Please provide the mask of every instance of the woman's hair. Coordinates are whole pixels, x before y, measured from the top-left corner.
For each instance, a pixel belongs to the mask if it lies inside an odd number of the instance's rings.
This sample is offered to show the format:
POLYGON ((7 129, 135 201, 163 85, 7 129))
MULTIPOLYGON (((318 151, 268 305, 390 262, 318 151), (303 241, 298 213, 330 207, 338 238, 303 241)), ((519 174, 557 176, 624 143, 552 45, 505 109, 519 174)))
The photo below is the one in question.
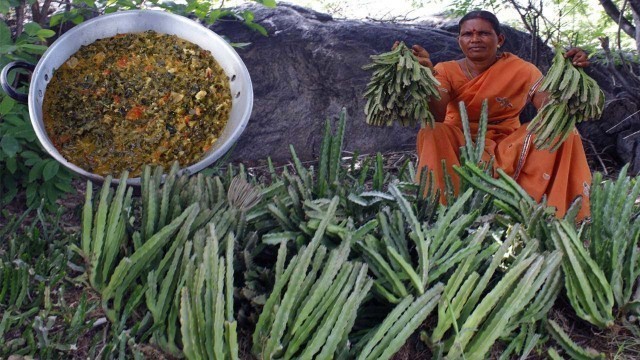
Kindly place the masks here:
POLYGON ((494 14, 488 11, 482 10, 475 10, 477 11, 472 11, 468 13, 461 18, 459 22, 459 27, 461 27, 463 23, 468 20, 475 19, 482 19, 488 21, 498 36, 501 34, 500 22, 494 14))

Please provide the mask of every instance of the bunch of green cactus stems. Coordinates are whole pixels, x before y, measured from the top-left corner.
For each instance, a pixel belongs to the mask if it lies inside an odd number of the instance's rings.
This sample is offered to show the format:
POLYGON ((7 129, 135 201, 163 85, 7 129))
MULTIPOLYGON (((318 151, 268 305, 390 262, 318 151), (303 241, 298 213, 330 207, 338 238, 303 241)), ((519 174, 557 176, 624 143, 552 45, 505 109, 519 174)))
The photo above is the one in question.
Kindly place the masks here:
POLYGON ((604 95, 596 81, 586 74, 582 68, 576 68, 572 63, 572 59, 564 57, 564 52, 561 47, 556 47, 556 52, 552 65, 548 71, 539 89, 548 93, 550 97, 548 101, 538 112, 528 126, 528 130, 536 135, 534 142, 539 149, 549 149, 553 151, 558 149, 574 129, 576 123, 593 119, 599 119, 602 113, 604 105, 604 95))
POLYGON ((565 258, 563 262, 563 270, 565 274, 565 285, 569 299, 578 316, 601 328, 605 328, 613 325, 614 319, 612 313, 614 302, 612 289, 604 274, 595 261, 590 256, 587 249, 583 245, 579 236, 572 225, 565 221, 553 223, 552 238, 557 248, 563 251, 565 258))
POLYGON ((181 296, 180 301, 180 320, 184 356, 188 359, 239 359, 237 333, 237 323, 234 318, 233 293, 234 289, 233 280, 234 235, 230 232, 225 239, 219 239, 215 225, 211 223, 208 226, 208 235, 204 241, 203 230, 196 234, 194 254, 186 265, 184 284, 179 292, 181 296), (219 256, 221 240, 223 240, 226 248, 223 256, 219 256), (202 246, 205 241, 207 245, 202 246))
POLYGON ((634 292, 635 284, 640 274, 640 250, 637 246, 640 240, 640 208, 631 200, 640 198, 640 180, 627 176, 628 165, 621 170, 617 180, 608 180, 604 181, 601 173, 596 173, 592 181, 591 194, 592 224, 585 234, 590 243, 589 252, 595 261, 604 273, 612 289, 616 305, 620 308, 635 315, 640 315, 640 293, 634 292))
POLYGON ((386 53, 371 56, 372 63, 364 66, 363 69, 374 71, 365 91, 364 96, 367 101, 365 107, 366 120, 367 124, 377 126, 391 126, 395 120, 403 126, 413 126, 418 123, 427 124, 434 127, 434 118, 429 109, 429 101, 433 98, 439 99, 438 82, 430 69, 419 64, 418 59, 404 43, 400 42, 395 49, 386 53))
MULTIPOLYGON (((260 200, 260 193, 235 177, 226 189, 219 177, 212 177, 179 175, 176 163, 167 176, 163 176, 162 169, 146 167, 142 176, 140 211, 136 211, 131 199, 133 188, 126 189, 127 173, 123 174, 115 193, 109 186, 111 178, 106 178, 95 210, 92 198, 92 184, 88 181, 87 196, 83 213, 83 233, 80 252, 87 262, 90 283, 101 295, 104 310, 110 320, 123 326, 134 309, 141 305, 143 298, 149 312, 145 319, 152 320, 151 334, 153 341, 165 351, 175 355, 185 354, 190 358, 237 358, 237 346, 233 316, 233 241, 236 233, 243 233, 246 222, 246 212, 260 200), (217 348, 215 353, 202 353, 203 346, 197 341, 205 341, 193 334, 210 333, 210 317, 206 318, 206 325, 196 320, 181 328, 179 318, 186 319, 193 313, 200 315, 200 299, 194 300, 199 295, 210 296, 222 287, 211 287, 221 274, 227 291, 223 303, 215 305, 226 309, 224 321, 225 348, 217 348), (216 244, 204 244, 204 229, 210 229, 211 237, 224 239, 228 250, 224 259, 225 269, 210 269, 205 265, 215 263, 210 252, 203 257, 204 249, 214 249, 216 244), (135 224, 134 214, 141 214, 140 230, 126 231, 135 224), (189 294, 181 291, 186 286, 195 292, 189 294), (184 343, 185 335, 190 342, 184 343)), ((217 327, 220 319, 215 317, 217 327)))
POLYGON ((331 252, 325 262, 326 248, 320 244, 330 220, 334 217, 339 198, 334 197, 311 242, 305 246, 290 261, 288 266, 284 266, 286 255, 286 242, 281 243, 276 266, 276 282, 259 318, 253 337, 253 353, 261 359, 274 359, 279 358, 290 359, 299 358, 310 359, 316 356, 321 359, 333 358, 338 349, 347 349, 348 335, 355 321, 357 310, 373 284, 367 276, 367 265, 360 263, 347 262, 350 246, 348 241, 343 242, 339 247, 331 252))
POLYGON ((514 247, 516 243, 526 237, 518 225, 514 225, 507 238, 494 253, 481 252, 477 242, 475 251, 467 256, 449 279, 445 287, 442 299, 438 306, 438 322, 430 336, 424 331, 422 337, 427 343, 441 351, 448 351, 447 358, 459 358, 480 359, 485 358, 496 340, 511 333, 522 326, 542 319, 554 303, 562 285, 560 271, 561 253, 557 251, 549 254, 539 253, 537 241, 529 240, 523 250, 508 267, 499 282, 492 287, 488 287, 497 270, 502 266, 509 249, 514 247), (482 276, 478 272, 486 260, 491 260, 482 276))
POLYGON ((374 291, 391 303, 398 303, 410 293, 418 296, 423 294, 430 284, 438 282, 476 248, 477 242, 482 241, 488 229, 467 235, 467 229, 476 220, 478 213, 463 214, 461 209, 471 196, 471 191, 466 192, 450 207, 442 208, 435 223, 431 227, 419 222, 409 203, 395 184, 390 184, 389 191, 400 208, 392 213, 386 206, 377 218, 382 236, 378 238, 370 234, 366 235, 362 240, 356 242, 356 249, 360 251, 376 277, 374 284, 374 291), (416 248, 418 263, 414 266, 411 254, 411 248, 416 248), (407 235, 403 230, 406 222, 411 230, 407 235))
MULTIPOLYGON (((136 322, 130 333, 137 338, 148 338, 169 354, 190 358, 231 359, 240 357, 236 327, 251 326, 236 320, 242 307, 244 322, 256 318, 251 352, 260 359, 300 358, 333 359, 389 359, 422 324, 422 337, 435 356, 473 359, 486 357, 498 340, 508 341, 506 353, 524 356, 546 339, 541 325, 564 286, 577 315, 599 327, 611 325, 614 304, 634 314, 639 298, 632 293, 639 274, 637 259, 638 226, 624 226, 610 217, 621 217, 626 225, 638 223, 638 206, 624 200, 640 194, 638 181, 623 176, 616 183, 594 183, 591 221, 578 232, 574 219, 579 203, 569 210, 565 220, 557 220, 544 201, 537 203, 512 179, 499 171, 497 179, 481 157, 482 123, 475 144, 471 140, 462 151, 465 159, 456 170, 461 176, 460 194, 447 190, 448 205, 441 205, 430 176, 425 175, 417 185, 410 161, 393 174, 385 170, 381 155, 359 163, 355 155, 350 164, 342 160, 345 120, 343 113, 335 135, 327 124, 318 169, 303 166, 292 148, 292 168, 278 173, 271 167, 269 185, 248 184, 247 176, 178 176, 176 166, 164 178, 161 169, 146 169, 142 177, 141 200, 133 197, 123 178, 115 191, 106 184, 99 193, 99 201, 94 207, 90 182, 83 216, 83 234, 80 252, 86 257, 89 282, 101 294, 107 317, 122 330, 136 322), (250 256, 244 252, 246 243, 253 243, 250 256), (591 241, 588 249, 581 245, 585 239, 591 241)), ((557 341, 568 354, 571 343, 560 337, 557 341)))

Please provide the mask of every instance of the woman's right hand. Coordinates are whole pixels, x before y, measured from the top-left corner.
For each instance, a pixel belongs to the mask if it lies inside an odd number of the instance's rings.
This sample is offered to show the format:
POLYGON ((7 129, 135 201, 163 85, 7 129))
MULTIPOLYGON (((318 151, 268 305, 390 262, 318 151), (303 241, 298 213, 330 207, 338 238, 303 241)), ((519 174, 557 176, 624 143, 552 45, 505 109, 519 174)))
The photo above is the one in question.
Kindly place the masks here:
POLYGON ((433 72, 434 68, 432 61, 430 59, 430 54, 421 46, 416 44, 411 47, 411 48, 413 55, 417 57, 420 64, 431 69, 433 72))
MULTIPOLYGON (((430 68, 433 72, 434 68, 433 64, 430 59, 430 55, 422 46, 418 45, 413 45, 411 48, 413 55, 417 57, 419 62, 421 65, 430 68)), ((399 41, 395 41, 392 47, 392 51, 393 50, 399 45, 399 41)))

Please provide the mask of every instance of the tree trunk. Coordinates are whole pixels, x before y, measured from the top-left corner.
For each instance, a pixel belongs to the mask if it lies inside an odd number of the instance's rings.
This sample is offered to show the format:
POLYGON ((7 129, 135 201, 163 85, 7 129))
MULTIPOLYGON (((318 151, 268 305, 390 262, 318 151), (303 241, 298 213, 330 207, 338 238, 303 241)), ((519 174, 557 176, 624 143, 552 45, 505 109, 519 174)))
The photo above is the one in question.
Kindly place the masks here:
POLYGON ((636 50, 640 52, 640 17, 639 13, 632 9, 633 17, 636 30, 635 34, 636 50))
POLYGON ((612 0, 598 0, 603 7, 608 16, 617 23, 624 32, 629 36, 635 39, 636 37, 636 27, 625 18, 626 17, 621 16, 620 11, 616 5, 612 0))

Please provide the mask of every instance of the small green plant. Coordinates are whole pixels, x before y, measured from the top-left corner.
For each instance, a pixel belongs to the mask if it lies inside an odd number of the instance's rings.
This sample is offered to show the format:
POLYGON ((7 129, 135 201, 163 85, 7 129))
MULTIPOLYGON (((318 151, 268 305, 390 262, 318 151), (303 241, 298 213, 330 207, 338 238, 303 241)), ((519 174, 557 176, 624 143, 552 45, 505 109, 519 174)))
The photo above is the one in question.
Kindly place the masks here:
POLYGON ((0 315, 0 357, 4 358, 13 355, 29 355, 43 359, 67 357, 72 356, 78 344, 78 339, 89 331, 94 323, 91 314, 98 304, 94 301, 89 301, 86 294, 77 297, 78 302, 71 304, 69 300, 77 290, 76 284, 69 280, 71 254, 68 250, 68 246, 75 238, 60 229, 60 212, 52 214, 42 206, 35 211, 29 210, 19 217, 11 217, 0 231, 0 315))
MULTIPOLYGON (((56 200, 66 193, 75 191, 71 185, 72 175, 56 161, 45 154, 38 141, 30 123, 27 105, 18 103, 1 91, 0 93, 0 205, 6 205, 14 200, 19 191, 24 190, 26 197, 27 206, 38 205, 43 198, 48 207, 53 209, 56 200)), ((31 22, 24 25, 24 31, 14 38, 6 22, 1 22, 0 27, 0 66, 5 66, 8 62, 18 60, 35 63, 37 59, 47 48, 41 44, 56 33, 42 28, 39 24, 31 22)), ((16 74, 10 73, 9 82, 14 82, 16 74)), ((26 92, 27 86, 23 84, 18 88, 26 92)))
MULTIPOLYGON (((265 36, 268 35, 266 29, 262 26, 254 21, 254 14, 250 11, 239 11, 233 8, 225 8, 224 0, 186 0, 186 4, 184 3, 169 2, 160 0, 152 0, 151 3, 174 13, 186 16, 192 15, 206 24, 211 25, 223 18, 229 18, 240 21, 249 28, 256 31, 265 36)), ((276 0, 251 0, 262 5, 272 8, 276 6, 276 0)), ((127 0, 121 0, 122 3, 127 0)))
POLYGON ((589 348, 585 349, 574 342, 558 323, 550 319, 546 323, 547 330, 557 344, 559 344, 568 356, 573 359, 588 360, 605 360, 605 355, 589 348))

